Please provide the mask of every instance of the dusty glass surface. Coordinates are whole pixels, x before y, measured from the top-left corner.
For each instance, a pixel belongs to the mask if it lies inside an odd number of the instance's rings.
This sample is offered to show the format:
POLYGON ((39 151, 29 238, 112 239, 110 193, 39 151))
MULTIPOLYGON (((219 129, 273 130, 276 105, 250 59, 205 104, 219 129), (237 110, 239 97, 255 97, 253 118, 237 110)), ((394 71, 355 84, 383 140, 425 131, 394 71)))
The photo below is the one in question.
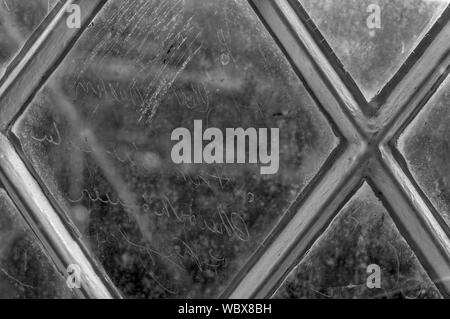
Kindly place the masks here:
POLYGON ((446 0, 299 0, 346 69, 360 88, 367 100, 371 100, 393 76, 441 14, 450 1, 446 0))
POLYGON ((404 239, 400 234, 385 208, 368 185, 364 184, 342 210, 324 234, 314 245, 309 252, 292 272, 274 296, 276 298, 415 298, 441 298, 440 294, 418 261, 416 257, 404 239), (373 268, 368 269, 368 265, 378 265, 380 270, 380 288, 366 285, 368 281, 372 284, 376 284, 375 277, 368 277, 375 274, 373 268))
POLYGON ((61 298, 74 298, 73 294, 67 287, 64 279, 48 257, 32 232, 18 212, 4 190, 0 189, 0 299, 61 298))
POLYGON ((0 78, 3 75, 8 63, 24 44, 26 40, 45 17, 47 14, 59 0, 2 0, 0 3, 0 78))
POLYGON ((449 126, 450 112, 449 106, 450 100, 450 81, 448 78, 441 86, 424 108, 406 129, 398 141, 398 148, 403 155, 410 171, 418 184, 430 200, 446 222, 450 227, 450 124, 449 126))
MULTIPOLYGON (((13 129, 19 138, 25 154, 53 195, 57 197, 80 231, 86 243, 125 296, 139 298, 216 297, 262 241, 298 194, 316 174, 338 142, 330 126, 293 71, 285 58, 246 1, 193 0, 179 1, 129 1, 109 2, 13 129), (171 140, 172 130, 182 127, 193 132, 194 120, 202 120, 203 129, 216 126, 225 134, 227 128, 279 128, 279 143, 273 134, 272 149, 279 145, 279 171, 263 176, 260 164, 174 164, 170 153, 176 142, 171 140)), ((248 143, 245 150, 251 153, 248 143)))

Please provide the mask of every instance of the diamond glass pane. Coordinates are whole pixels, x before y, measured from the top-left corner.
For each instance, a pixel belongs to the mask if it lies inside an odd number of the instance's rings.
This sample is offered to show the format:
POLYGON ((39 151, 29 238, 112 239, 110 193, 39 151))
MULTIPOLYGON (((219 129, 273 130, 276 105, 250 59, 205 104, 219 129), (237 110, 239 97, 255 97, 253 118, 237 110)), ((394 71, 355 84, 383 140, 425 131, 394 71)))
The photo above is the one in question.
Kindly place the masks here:
MULTIPOLYGON (((80 231, 86 243, 124 295, 130 297, 160 298, 217 296, 258 246, 299 193, 314 177, 338 143, 333 131, 273 40, 246 1, 193 0, 181 1, 128 1, 109 1, 13 129, 20 140, 24 153, 50 191, 60 202, 80 231), (201 121, 203 128, 214 127, 225 133, 227 128, 279 128, 279 143, 273 134, 272 150, 279 146, 279 170, 271 174, 261 174, 261 164, 174 164, 170 154, 175 142, 170 140, 173 130, 182 127, 194 132, 194 120, 201 121)), ((251 153, 248 143, 244 151, 251 153)))
POLYGON ((67 286, 64 278, 60 275, 51 261, 44 251, 31 230, 24 221, 4 190, 0 189, 0 299, 59 298, 73 298, 74 296, 67 286))
POLYGON ((8 64, 13 57, 20 49, 28 38, 45 17, 47 14, 59 0, 2 0, 0 3, 0 79, 3 74, 8 64))
POLYGON ((423 298, 441 298, 440 294, 397 229, 384 207, 368 185, 364 184, 337 216, 325 233, 316 243, 275 294, 275 298, 423 298), (368 277, 376 272, 369 265, 379 265, 380 283, 379 288, 370 284, 376 284, 376 278, 368 277))
POLYGON ((430 200, 446 222, 450 227, 450 126, 448 122, 450 115, 449 102, 450 104, 450 81, 448 78, 438 90, 424 108, 406 129, 402 136, 399 138, 398 145, 400 151, 406 160, 407 166, 420 187, 430 200))
POLYGON ((448 5, 449 0, 299 0, 346 69, 358 85, 367 100, 372 99, 393 76, 448 5))

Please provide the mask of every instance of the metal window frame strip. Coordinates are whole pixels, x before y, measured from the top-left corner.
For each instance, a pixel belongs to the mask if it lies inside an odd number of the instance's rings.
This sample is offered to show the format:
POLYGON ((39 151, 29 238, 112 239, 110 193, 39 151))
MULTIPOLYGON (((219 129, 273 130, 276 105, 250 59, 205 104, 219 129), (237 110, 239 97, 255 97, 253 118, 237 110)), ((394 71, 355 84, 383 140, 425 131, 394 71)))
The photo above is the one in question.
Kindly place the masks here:
POLYGON ((80 297, 105 299, 122 297, 102 268, 93 260, 77 234, 58 211, 49 199, 48 194, 39 183, 8 137, 10 127, 57 67, 90 22, 107 1, 101 0, 82 0, 78 1, 69 0, 58 2, 45 19, 26 42, 22 49, 8 67, 4 77, 0 81, 0 179, 6 190, 47 251, 62 275, 66 277, 66 270, 69 265, 74 264, 80 265, 82 278, 81 289, 76 289, 76 295, 80 297), (83 12, 82 19, 82 27, 78 29, 69 29, 66 24, 67 10, 71 4, 78 4, 83 12))

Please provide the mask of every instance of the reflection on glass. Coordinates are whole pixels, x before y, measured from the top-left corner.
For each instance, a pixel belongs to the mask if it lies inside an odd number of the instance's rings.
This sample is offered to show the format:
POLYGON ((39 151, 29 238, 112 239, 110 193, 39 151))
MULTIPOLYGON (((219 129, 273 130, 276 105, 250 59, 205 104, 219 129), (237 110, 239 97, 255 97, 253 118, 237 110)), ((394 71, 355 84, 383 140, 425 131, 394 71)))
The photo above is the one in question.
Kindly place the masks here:
MULTIPOLYGON (((324 117, 246 1, 193 0, 181 1, 127 1, 109 2, 47 85, 38 95, 14 129, 20 139, 25 153, 51 192, 59 199, 82 234, 87 244, 125 296, 139 298, 216 297, 261 242, 297 195, 318 171, 338 141, 324 117), (181 127, 193 132, 195 120, 201 120, 203 128, 214 127, 225 133, 227 128, 279 128, 279 169, 275 174, 261 175, 261 164, 174 164, 170 153, 176 142, 171 140, 173 130, 181 127)), ((256 145, 247 145, 246 152, 256 145)), ((199 141, 200 148, 208 143, 199 141)))
POLYGON ((412 251, 404 239, 400 234, 386 210, 368 185, 364 184, 338 215, 322 237, 316 243, 275 294, 275 298, 417 298, 441 298, 440 294, 425 272, 412 251), (377 278, 369 276, 379 274, 379 288, 377 288, 377 278), (373 268, 369 265, 377 265, 379 270, 373 268))
POLYGON ((434 205, 449 226, 450 225, 450 127, 448 120, 450 117, 450 111, 449 107, 450 99, 450 81, 447 79, 431 99, 421 112, 407 128, 398 141, 398 148, 405 158, 408 167, 418 184, 434 205))
POLYGON ((27 39, 41 22, 52 8, 59 0, 2 0, 0 3, 0 79, 3 74, 8 64, 12 58, 20 49, 27 39))
POLYGON ((299 0, 346 69, 360 88, 364 96, 369 100, 373 98, 392 77, 439 17, 450 1, 444 0, 299 0))
POLYGON ((34 235, 20 215, 7 195, 4 191, 0 189, 0 299, 59 298, 73 298, 73 295, 67 287, 64 278, 59 274, 49 258, 48 258, 34 235))

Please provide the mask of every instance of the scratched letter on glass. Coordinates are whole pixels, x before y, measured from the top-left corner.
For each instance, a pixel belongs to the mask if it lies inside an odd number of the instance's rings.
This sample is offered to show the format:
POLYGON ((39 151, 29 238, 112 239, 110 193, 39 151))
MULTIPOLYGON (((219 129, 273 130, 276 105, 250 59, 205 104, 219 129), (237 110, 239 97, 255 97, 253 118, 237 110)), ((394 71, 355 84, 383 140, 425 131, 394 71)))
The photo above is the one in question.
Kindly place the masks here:
POLYGON ((211 297, 218 296, 264 239, 298 195, 318 172, 339 142, 331 127, 273 40, 246 1, 193 0, 161 1, 112 0, 108 2, 52 77, 37 95, 13 129, 21 144, 24 154, 46 186, 79 231, 87 246, 125 296, 150 298, 211 297), (182 127, 192 132, 195 120, 201 120, 204 128, 215 127, 225 132, 227 128, 279 128, 279 169, 275 174, 263 175, 256 163, 174 163, 170 156, 175 142, 170 139, 174 129, 182 127))

